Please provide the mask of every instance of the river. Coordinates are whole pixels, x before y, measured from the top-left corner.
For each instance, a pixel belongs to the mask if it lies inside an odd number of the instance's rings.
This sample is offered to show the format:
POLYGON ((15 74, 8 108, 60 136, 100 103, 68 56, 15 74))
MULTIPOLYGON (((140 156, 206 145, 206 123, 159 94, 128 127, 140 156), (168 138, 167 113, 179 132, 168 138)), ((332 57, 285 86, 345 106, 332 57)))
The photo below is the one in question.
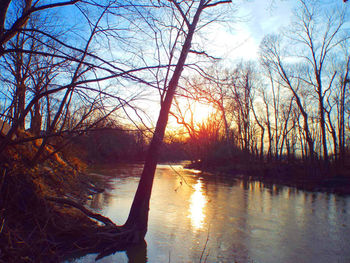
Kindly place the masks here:
MULTIPOLYGON (((259 182, 249 182, 245 180, 202 173, 195 170, 184 169, 181 165, 168 165, 164 164, 157 167, 150 207, 149 227, 146 237, 146 244, 135 247, 125 252, 119 252, 97 261, 101 263, 119 262, 123 263, 166 262, 223 262, 246 263, 333 263, 350 262, 350 197, 343 197, 332 194, 307 192, 288 187, 269 185, 259 182)), ((111 177, 110 188, 105 193, 94 196, 90 203, 91 208, 107 216, 118 224, 123 224, 127 217, 143 165, 134 164, 132 165, 122 165, 116 168, 98 171, 111 177)), ((71 262, 87 263, 95 261, 96 254, 91 254, 71 262)))

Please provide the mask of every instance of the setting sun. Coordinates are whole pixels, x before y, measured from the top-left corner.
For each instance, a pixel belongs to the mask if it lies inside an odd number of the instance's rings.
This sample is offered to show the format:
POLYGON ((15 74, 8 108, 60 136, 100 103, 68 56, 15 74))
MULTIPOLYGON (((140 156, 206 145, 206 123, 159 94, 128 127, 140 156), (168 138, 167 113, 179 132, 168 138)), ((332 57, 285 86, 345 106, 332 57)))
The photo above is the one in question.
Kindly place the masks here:
MULTIPOLYGON (((212 106, 208 104, 204 104, 199 102, 195 102, 193 106, 193 118, 194 124, 199 124, 206 121, 210 115, 212 115, 215 111, 215 110, 212 106)), ((190 115, 187 116, 185 116, 185 120, 188 121, 192 120, 190 115)))
POLYGON ((184 123, 189 125, 195 127, 200 124, 207 121, 208 118, 213 115, 216 111, 210 104, 202 103, 197 101, 193 101, 189 102, 184 100, 180 100, 175 103, 173 118, 170 121, 169 126, 176 128, 184 123))

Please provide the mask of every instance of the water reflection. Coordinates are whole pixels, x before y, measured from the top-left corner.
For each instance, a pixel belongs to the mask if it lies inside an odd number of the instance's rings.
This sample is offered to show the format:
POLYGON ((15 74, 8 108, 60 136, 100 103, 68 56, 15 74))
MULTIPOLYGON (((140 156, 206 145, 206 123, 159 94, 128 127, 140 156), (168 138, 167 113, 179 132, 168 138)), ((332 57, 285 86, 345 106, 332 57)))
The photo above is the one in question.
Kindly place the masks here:
POLYGON ((205 216, 204 209, 207 202, 206 198, 202 190, 202 182, 198 179, 196 184, 193 187, 195 191, 193 193, 190 200, 190 206, 189 210, 190 212, 189 216, 191 220, 192 227, 197 230, 201 229, 205 220, 205 216))
MULTIPOLYGON (((199 173, 175 167, 182 177, 181 178, 167 165, 157 167, 150 208, 149 229, 146 237, 147 245, 136 246, 125 252, 120 252, 102 259, 98 263, 117 263, 200 262, 205 245, 205 259, 206 263, 221 262, 233 262, 244 263, 248 262, 273 263, 307 263, 350 262, 350 198, 327 194, 307 192, 277 185, 199 173)), ((118 176, 113 179, 115 183, 110 198, 98 198, 90 204, 99 209, 98 203, 102 201, 103 214, 121 225, 127 217, 138 182, 136 175, 140 173, 141 165, 120 168, 117 172, 118 176)), ((75 262, 92 263, 97 255, 89 255, 75 262)))

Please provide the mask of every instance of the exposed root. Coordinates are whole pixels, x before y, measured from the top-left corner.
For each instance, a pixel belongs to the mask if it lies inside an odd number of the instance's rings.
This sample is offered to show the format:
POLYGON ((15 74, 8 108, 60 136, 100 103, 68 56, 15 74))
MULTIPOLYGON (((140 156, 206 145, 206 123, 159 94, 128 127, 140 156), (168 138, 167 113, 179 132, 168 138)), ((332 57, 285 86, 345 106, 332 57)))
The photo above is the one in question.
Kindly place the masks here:
POLYGON ((110 219, 89 210, 79 203, 70 199, 59 197, 46 197, 42 194, 44 185, 36 185, 29 174, 21 174, 17 171, 14 173, 10 172, 4 173, 1 179, 0 204, 0 262, 10 263, 15 262, 59 262, 72 257, 78 257, 88 253, 100 253, 98 259, 120 250, 126 250, 129 246, 144 241, 138 229, 117 226, 110 219))

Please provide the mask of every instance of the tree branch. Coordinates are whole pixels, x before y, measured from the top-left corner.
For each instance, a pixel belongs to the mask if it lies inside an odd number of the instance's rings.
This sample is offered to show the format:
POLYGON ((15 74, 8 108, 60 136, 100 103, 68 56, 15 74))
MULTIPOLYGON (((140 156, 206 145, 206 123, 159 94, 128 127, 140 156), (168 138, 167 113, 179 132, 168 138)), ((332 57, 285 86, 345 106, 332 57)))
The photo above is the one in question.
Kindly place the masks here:
POLYGON ((21 17, 17 19, 11 27, 10 29, 5 31, 6 33, 0 32, 3 33, 0 37, 0 46, 2 46, 16 35, 17 31, 25 25, 30 17, 31 14, 35 12, 43 10, 52 8, 65 6, 69 5, 73 5, 82 0, 71 0, 73 1, 68 1, 55 3, 44 5, 37 7, 31 6, 33 7, 25 7, 24 13, 23 13, 21 17))
POLYGON ((51 201, 57 203, 68 205, 70 206, 78 209, 86 215, 92 218, 105 224, 105 225, 117 227, 110 219, 99 214, 93 212, 87 209, 82 205, 70 199, 65 198, 53 197, 46 197, 45 199, 49 201, 51 201))
POLYGON ((203 9, 210 7, 216 6, 221 4, 228 3, 232 3, 232 0, 224 0, 220 1, 210 4, 209 3, 205 5, 203 9))
POLYGON ((189 53, 195 53, 193 54, 203 55, 211 59, 216 60, 220 60, 220 58, 214 57, 208 54, 204 51, 202 51, 190 50, 189 53))

